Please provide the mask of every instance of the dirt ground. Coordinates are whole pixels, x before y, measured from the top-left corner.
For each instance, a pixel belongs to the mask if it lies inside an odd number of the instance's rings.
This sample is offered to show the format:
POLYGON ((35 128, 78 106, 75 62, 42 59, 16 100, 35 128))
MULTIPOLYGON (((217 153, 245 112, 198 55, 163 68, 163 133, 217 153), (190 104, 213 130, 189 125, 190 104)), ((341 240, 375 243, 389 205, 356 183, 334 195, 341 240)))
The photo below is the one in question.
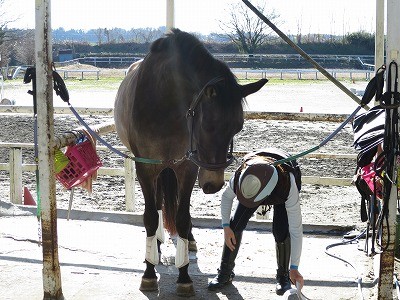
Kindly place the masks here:
MULTIPOLYGON (((292 154, 296 154, 317 145, 340 124, 333 122, 310 122, 290 121, 260 120, 246 120, 242 131, 234 138, 234 151, 250 151, 259 148, 275 146, 285 149, 292 154)), ((359 195, 354 186, 328 186, 303 184, 301 199, 303 218, 304 224, 330 224, 362 226, 359 219, 359 195)), ((124 178, 116 176, 99 176, 93 185, 92 195, 80 188, 75 189, 73 204, 73 209, 94 210, 112 210, 125 211, 124 194, 124 178)), ((299 158, 299 162, 304 176, 340 177, 351 178, 355 167, 355 159, 329 159, 299 158)), ((26 115, 16 115, 6 114, 1 116, 0 122, 4 132, 14 133, 1 136, 0 142, 33 142, 33 117, 26 115)), ((219 201, 221 192, 213 195, 205 195, 196 187, 193 193, 191 215, 219 218, 219 201)), ((352 147, 352 128, 348 125, 330 142, 318 151, 322 153, 349 154, 356 153, 352 147)), ((78 128, 79 124, 72 115, 55 115, 55 126, 56 134, 60 134, 70 128, 78 128)), ((123 159, 108 151, 98 151, 104 167, 123 167, 123 159)), ((9 200, 9 174, 5 171, 0 171, 0 199, 9 200)), ((70 196, 70 192, 62 188, 61 184, 57 183, 57 195, 58 207, 67 209, 70 196)), ((23 177, 23 184, 28 187, 34 197, 36 188, 34 173, 24 172, 23 177)), ((142 212, 144 205, 139 185, 136 184, 136 212, 142 212)), ((90 124, 96 124, 109 121, 109 117, 85 116, 86 121, 90 124)), ((107 141, 115 146, 121 144, 115 132, 104 136, 107 141)), ((23 150, 23 163, 33 163, 33 150, 23 150)), ((0 149, 0 162, 7 162, 9 155, 6 149, 0 149)), ((228 170, 234 170, 235 166, 231 166, 228 170)))

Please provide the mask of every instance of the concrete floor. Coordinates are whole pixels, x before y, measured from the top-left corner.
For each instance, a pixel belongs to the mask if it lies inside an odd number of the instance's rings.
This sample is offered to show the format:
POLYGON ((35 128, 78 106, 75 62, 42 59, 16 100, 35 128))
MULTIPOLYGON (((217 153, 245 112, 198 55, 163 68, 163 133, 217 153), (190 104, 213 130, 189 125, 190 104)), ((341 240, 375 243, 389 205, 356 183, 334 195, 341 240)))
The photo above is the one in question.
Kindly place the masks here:
MULTIPOLYGON (((107 216, 94 212, 73 212, 69 221, 60 217, 58 221, 58 239, 62 286, 62 291, 65 299, 183 299, 175 295, 177 271, 173 263, 175 251, 174 243, 169 239, 162 247, 163 255, 161 264, 156 267, 159 278, 160 292, 141 292, 139 288, 142 274, 144 270, 145 244, 145 231, 139 221, 125 222, 116 222, 107 216)), ((194 284, 196 295, 189 299, 284 299, 275 295, 275 249, 272 235, 269 231, 268 226, 261 223, 244 233, 242 245, 236 263, 234 283, 219 292, 211 292, 207 290, 207 284, 214 276, 219 265, 223 239, 222 230, 214 226, 216 222, 204 220, 194 220, 194 233, 198 247, 198 253, 190 252, 190 266, 189 271, 194 284), (204 224, 212 224, 207 228, 204 224)), ((357 270, 325 253, 326 246, 342 241, 342 235, 332 234, 332 228, 324 228, 318 227, 319 235, 305 233, 300 271, 305 279, 304 295, 310 299, 361 299, 356 280, 359 275, 362 279, 362 293, 365 299, 373 298, 375 286, 373 282, 372 259, 367 257, 363 251, 364 240, 353 244, 331 248, 329 253, 339 256, 353 264, 357 270)), ((0 299, 43 299, 42 262, 42 248, 38 246, 38 221, 34 215, 17 216, 23 212, 16 210, 0 218, 0 299)))

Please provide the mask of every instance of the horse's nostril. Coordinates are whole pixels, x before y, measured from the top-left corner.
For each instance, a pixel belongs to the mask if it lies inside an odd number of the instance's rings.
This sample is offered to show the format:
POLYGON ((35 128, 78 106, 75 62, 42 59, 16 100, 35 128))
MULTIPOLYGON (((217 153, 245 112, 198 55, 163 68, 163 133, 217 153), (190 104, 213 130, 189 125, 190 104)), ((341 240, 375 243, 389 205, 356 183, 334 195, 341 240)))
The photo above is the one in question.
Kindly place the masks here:
POLYGON ((202 189, 205 194, 212 194, 217 192, 221 189, 223 185, 217 186, 213 184, 208 182, 203 185, 202 189))

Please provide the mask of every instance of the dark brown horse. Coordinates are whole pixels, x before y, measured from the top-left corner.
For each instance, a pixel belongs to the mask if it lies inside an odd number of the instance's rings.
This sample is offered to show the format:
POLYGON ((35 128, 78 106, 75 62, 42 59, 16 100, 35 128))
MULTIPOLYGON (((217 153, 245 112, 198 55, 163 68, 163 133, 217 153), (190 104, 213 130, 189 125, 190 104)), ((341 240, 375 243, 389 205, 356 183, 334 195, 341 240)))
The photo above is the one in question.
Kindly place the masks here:
POLYGON ((177 233, 177 240, 175 264, 179 271, 177 295, 190 296, 194 294, 194 288, 188 272, 189 261, 188 254, 188 238, 191 233, 190 200, 193 187, 197 178, 200 186, 206 194, 218 192, 224 184, 224 170, 232 160, 232 144, 234 135, 241 130, 244 122, 242 103, 244 97, 259 90, 268 81, 264 79, 247 85, 239 85, 229 68, 222 62, 214 58, 195 37, 175 28, 170 34, 157 40, 152 44, 150 53, 141 62, 131 66, 118 91, 115 104, 115 123, 118 134, 122 141, 133 153, 136 157, 159 161, 140 162, 136 161, 136 171, 145 199, 144 222, 147 234, 146 245, 146 267, 140 289, 144 291, 158 290, 158 286, 155 267, 159 260, 157 239, 161 237, 162 225, 160 209, 163 204, 165 228, 171 233, 177 233))

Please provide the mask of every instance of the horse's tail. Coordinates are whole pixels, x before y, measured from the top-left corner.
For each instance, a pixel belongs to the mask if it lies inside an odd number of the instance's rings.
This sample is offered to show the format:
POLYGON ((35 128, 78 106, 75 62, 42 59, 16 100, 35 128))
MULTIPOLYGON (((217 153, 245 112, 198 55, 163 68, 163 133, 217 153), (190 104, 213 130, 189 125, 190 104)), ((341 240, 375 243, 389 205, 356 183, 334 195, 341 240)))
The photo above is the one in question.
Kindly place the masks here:
POLYGON ((164 223, 165 229, 172 235, 176 234, 176 223, 177 205, 178 207, 177 198, 178 200, 177 193, 177 181, 176 176, 173 170, 168 167, 161 172, 159 180, 161 180, 162 191, 164 196, 164 203, 163 207, 164 223))

